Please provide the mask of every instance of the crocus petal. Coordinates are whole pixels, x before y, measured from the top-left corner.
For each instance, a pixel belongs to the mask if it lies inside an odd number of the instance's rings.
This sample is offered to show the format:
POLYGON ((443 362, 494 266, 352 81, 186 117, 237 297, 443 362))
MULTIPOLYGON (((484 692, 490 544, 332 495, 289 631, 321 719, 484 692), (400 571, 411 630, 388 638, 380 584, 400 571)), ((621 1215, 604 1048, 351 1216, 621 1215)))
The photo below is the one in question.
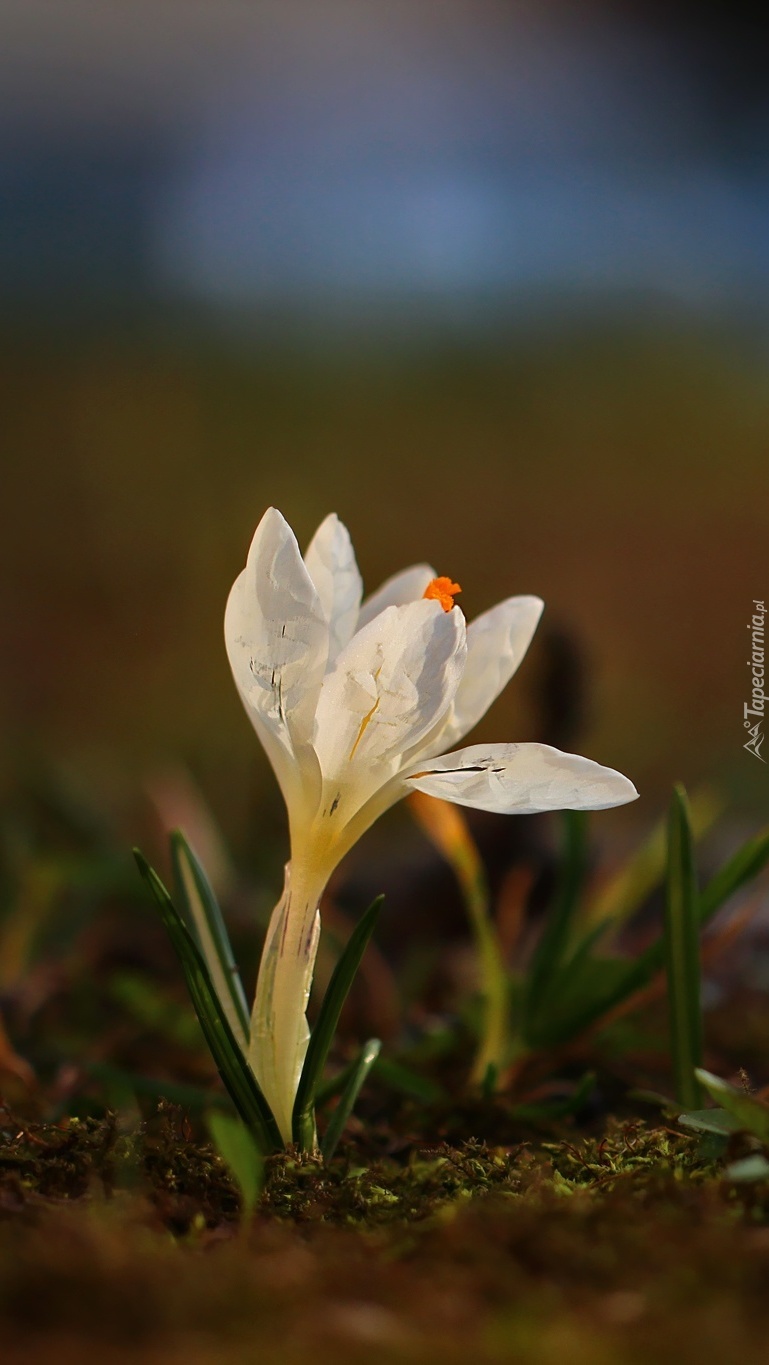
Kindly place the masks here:
POLYGON ((562 752, 542 743, 472 745, 415 768, 407 776, 407 785, 431 795, 474 808, 502 813, 526 813, 562 809, 598 810, 624 804, 636 798, 638 794, 632 783, 620 773, 583 757, 562 752))
POLYGON ((225 640, 231 668, 244 705, 266 749, 288 801, 290 791, 295 791, 302 761, 312 766, 315 762, 310 745, 316 704, 326 665, 329 631, 320 600, 302 559, 294 534, 278 510, 270 507, 257 528, 248 554, 247 565, 232 587, 225 613, 225 640))
POLYGON ((503 601, 471 622, 467 631, 467 663, 441 741, 442 747, 455 743, 475 726, 517 670, 527 650, 545 605, 540 598, 533 596, 518 596, 503 601))
POLYGON ((363 602, 358 619, 359 630, 387 608, 391 606, 402 606, 421 599, 428 585, 436 576, 434 568, 426 564, 419 564, 410 567, 390 577, 372 594, 363 602))
POLYGON ((356 629, 362 594, 362 582, 348 530, 333 512, 319 526, 304 556, 305 564, 319 597, 322 608, 329 625, 329 644, 328 667, 334 662, 339 652, 348 642, 356 629))
POLYGON ((345 797, 344 806, 359 805, 399 766, 402 752, 419 741, 448 709, 458 686, 465 660, 465 622, 458 608, 446 613, 437 602, 419 600, 402 607, 390 607, 359 631, 339 656, 334 670, 325 677, 318 706, 315 744, 325 783, 337 786, 345 797))

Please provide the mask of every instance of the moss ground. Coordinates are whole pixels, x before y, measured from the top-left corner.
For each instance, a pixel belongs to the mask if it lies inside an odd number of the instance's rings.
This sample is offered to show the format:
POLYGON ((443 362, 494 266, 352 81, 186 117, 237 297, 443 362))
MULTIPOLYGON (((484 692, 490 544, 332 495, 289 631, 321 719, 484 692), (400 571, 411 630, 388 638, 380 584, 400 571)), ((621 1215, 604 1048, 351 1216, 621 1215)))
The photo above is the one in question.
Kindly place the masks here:
POLYGON ((613 1365, 700 1361, 764 1363, 769 1325, 769 1197, 763 1187, 734 1187, 699 1140, 662 1125, 609 1120, 602 1133, 497 1147, 474 1143, 409 1150, 402 1159, 363 1163, 349 1146, 326 1170, 308 1159, 276 1158, 270 1163, 261 1207, 247 1224, 240 1220, 237 1194, 218 1156, 193 1137, 181 1111, 168 1110, 128 1135, 113 1118, 70 1122, 63 1128, 18 1124, 6 1113, 0 1148, 0 1308, 7 1365, 30 1360, 158 1361, 199 1365, 246 1361, 293 1365, 301 1361, 492 1363, 613 1365))

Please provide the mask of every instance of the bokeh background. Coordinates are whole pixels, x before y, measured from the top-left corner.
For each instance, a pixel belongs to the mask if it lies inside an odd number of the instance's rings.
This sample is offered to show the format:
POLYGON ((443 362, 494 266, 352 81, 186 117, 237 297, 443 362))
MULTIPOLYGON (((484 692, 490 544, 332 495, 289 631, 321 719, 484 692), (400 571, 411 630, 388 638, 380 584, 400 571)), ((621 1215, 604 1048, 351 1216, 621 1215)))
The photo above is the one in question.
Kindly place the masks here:
POLYGON ((222 642, 223 603, 265 506, 279 505, 304 542, 329 509, 349 522, 368 587, 405 563, 426 558, 462 582, 468 616, 513 592, 538 592, 548 604, 540 642, 479 733, 501 739, 542 735, 541 688, 569 712, 575 747, 634 776, 643 800, 606 820, 652 821, 674 780, 716 782, 732 809, 751 821, 766 803, 766 769, 742 749, 746 627, 753 599, 768 596, 769 96, 761 34, 740 7, 444 0, 109 0, 0 0, 0 372, 3 462, 0 549, 2 779, 8 788, 30 771, 55 770, 111 803, 168 764, 183 764, 204 790, 235 849, 283 825, 270 777, 231 685, 222 642))

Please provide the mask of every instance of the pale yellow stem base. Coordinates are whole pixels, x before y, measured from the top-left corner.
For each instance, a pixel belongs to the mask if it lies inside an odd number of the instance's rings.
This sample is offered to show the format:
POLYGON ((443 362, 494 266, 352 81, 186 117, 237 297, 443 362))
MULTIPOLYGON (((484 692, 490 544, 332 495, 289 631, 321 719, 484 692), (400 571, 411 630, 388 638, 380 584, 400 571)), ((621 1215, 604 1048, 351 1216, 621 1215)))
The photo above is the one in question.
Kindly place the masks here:
POLYGON ((261 959, 251 1023, 249 1062, 273 1113, 285 1143, 292 1142, 292 1110, 309 1039, 309 1029, 306 1016, 320 931, 319 901, 325 885, 326 876, 288 862, 286 866, 283 893, 272 914, 261 959))

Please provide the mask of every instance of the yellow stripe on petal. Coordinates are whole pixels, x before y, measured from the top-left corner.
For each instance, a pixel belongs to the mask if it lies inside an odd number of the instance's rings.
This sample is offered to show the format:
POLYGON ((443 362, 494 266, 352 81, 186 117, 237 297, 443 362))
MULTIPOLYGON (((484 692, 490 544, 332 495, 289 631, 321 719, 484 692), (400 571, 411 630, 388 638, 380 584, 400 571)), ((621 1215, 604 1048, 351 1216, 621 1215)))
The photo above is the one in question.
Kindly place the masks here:
POLYGON ((363 717, 358 734, 350 752, 348 761, 352 760, 369 724, 380 705, 381 697, 378 697, 367 714, 363 717))

